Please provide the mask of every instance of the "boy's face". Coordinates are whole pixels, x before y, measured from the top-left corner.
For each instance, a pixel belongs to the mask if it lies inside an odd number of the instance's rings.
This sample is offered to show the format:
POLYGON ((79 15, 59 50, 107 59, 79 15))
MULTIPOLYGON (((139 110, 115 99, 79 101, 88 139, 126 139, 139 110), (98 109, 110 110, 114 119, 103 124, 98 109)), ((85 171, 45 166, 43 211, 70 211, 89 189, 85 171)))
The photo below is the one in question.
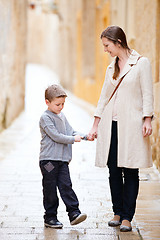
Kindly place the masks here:
POLYGON ((48 107, 48 110, 56 114, 58 114, 62 111, 63 107, 64 109, 65 97, 58 97, 60 98, 56 98, 50 102, 46 99, 45 101, 48 107))

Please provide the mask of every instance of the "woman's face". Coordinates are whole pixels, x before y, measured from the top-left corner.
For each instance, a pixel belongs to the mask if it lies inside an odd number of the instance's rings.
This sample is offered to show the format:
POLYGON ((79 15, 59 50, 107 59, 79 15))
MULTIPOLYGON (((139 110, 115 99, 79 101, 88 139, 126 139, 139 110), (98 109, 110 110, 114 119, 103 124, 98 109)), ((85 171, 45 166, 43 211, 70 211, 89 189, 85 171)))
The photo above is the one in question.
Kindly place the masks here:
POLYGON ((119 49, 119 45, 118 44, 114 44, 113 41, 110 40, 105 37, 102 37, 102 43, 104 47, 104 51, 109 53, 111 56, 112 57, 118 56, 119 49))

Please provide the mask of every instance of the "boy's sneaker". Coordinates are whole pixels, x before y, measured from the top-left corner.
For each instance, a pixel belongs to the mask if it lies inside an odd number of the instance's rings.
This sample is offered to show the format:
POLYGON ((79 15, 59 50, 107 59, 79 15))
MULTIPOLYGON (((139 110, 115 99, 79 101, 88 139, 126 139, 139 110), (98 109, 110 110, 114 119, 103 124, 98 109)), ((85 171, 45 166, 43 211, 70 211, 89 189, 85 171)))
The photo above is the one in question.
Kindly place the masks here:
POLYGON ((71 225, 75 225, 80 223, 84 221, 87 217, 87 215, 83 213, 84 214, 80 213, 76 213, 71 217, 70 218, 70 223, 71 225))
POLYGON ((57 220, 59 219, 54 219, 53 221, 53 219, 49 221, 45 221, 44 223, 45 227, 56 228, 56 229, 60 229, 64 226, 63 225, 62 223, 57 220))

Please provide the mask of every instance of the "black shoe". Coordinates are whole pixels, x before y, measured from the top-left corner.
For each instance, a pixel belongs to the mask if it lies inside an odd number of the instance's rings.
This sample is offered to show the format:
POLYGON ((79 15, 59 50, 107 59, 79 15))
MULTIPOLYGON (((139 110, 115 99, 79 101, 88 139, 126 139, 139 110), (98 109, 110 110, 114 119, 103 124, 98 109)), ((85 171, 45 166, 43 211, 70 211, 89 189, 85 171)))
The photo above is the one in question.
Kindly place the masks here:
POLYGON ((75 225, 80 223, 84 221, 87 217, 87 215, 85 214, 80 213, 76 213, 71 217, 70 218, 70 223, 71 225, 75 225))
POLYGON ((108 225, 112 227, 115 227, 121 225, 120 216, 118 215, 114 215, 114 218, 108 222, 108 225))
POLYGON ((45 227, 56 228, 58 228, 59 229, 63 227, 63 224, 56 219, 55 220, 45 221, 44 223, 45 227))
POLYGON ((132 227, 127 226, 123 225, 120 226, 120 231, 123 232, 127 232, 132 231, 132 227))
POLYGON ((114 227, 121 225, 121 222, 116 220, 110 220, 108 223, 109 226, 114 227))
POLYGON ((123 232, 127 232, 132 231, 132 227, 130 222, 127 220, 128 221, 130 226, 126 226, 129 224, 127 222, 127 225, 125 221, 124 223, 125 220, 125 218, 122 222, 121 226, 120 227, 120 231, 123 232))

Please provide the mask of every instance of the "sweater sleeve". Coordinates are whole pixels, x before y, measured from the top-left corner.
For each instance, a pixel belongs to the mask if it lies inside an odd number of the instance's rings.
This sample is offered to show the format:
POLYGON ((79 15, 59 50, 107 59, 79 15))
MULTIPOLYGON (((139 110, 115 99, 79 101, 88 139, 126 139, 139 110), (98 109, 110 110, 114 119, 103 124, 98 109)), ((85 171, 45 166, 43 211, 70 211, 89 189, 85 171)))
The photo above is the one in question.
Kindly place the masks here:
POLYGON ((66 135, 58 131, 54 124, 54 123, 49 116, 42 116, 40 122, 40 128, 42 128, 45 133, 54 141, 58 143, 67 144, 73 144, 75 140, 74 136, 66 135))

